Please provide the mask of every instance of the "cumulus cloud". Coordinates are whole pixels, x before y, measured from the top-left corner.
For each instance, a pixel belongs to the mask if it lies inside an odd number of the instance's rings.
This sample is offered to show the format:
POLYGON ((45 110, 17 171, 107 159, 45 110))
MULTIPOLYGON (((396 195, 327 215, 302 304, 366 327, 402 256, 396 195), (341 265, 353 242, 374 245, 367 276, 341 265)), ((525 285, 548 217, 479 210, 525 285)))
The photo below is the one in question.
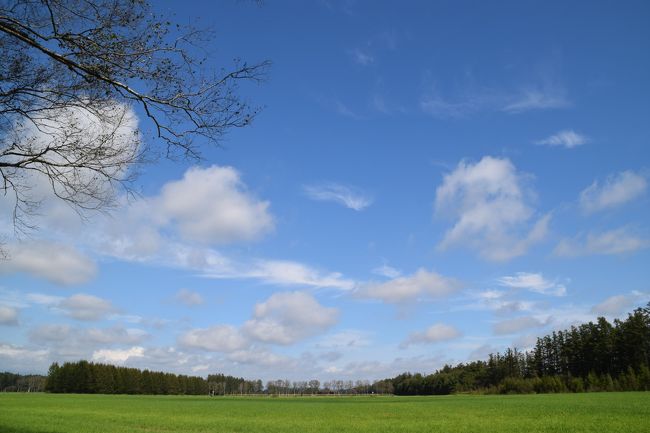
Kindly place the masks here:
POLYGON ((481 256, 491 261, 505 261, 525 253, 529 247, 543 239, 546 235, 550 215, 545 216, 532 223, 535 212, 530 203, 530 194, 524 188, 522 175, 509 160, 487 156, 474 164, 462 160, 454 171, 445 175, 442 184, 437 188, 435 206, 437 215, 450 217, 456 221, 453 227, 447 231, 439 247, 444 250, 452 246, 466 245, 476 249, 481 256))
POLYGON ((360 211, 366 208, 372 204, 372 199, 366 194, 356 188, 336 183, 325 183, 314 185, 307 185, 303 186, 304 193, 313 200, 335 202, 353 210, 360 211))
POLYGON ((455 339, 461 336, 461 332, 454 327, 446 324, 439 323, 431 326, 425 330, 413 333, 404 341, 400 345, 401 348, 405 348, 411 345, 436 343, 455 339))
POLYGON ((78 320, 87 321, 101 320, 111 313, 116 311, 110 301, 95 296, 84 294, 75 294, 61 301, 58 306, 64 313, 70 317, 78 320))
POLYGON ((591 232, 586 234, 581 234, 572 239, 568 238, 562 239, 554 249, 554 254, 561 257, 574 257, 588 255, 612 255, 630 253, 650 247, 650 239, 645 238, 635 233, 629 227, 621 227, 616 229, 603 232, 591 232))
POLYGON ((10 306, 0 305, 0 325, 14 325, 18 324, 18 311, 14 308, 8 307, 10 306))
POLYGON ((0 343, 0 361, 2 362, 3 368, 12 371, 26 371, 25 366, 29 365, 31 369, 38 365, 43 365, 47 358, 48 350, 42 349, 30 349, 30 348, 0 343))
POLYGON ((450 294, 460 289, 461 285, 457 280, 443 276, 437 273, 428 271, 424 269, 420 269, 411 276, 400 277, 381 283, 372 283, 362 287, 357 292, 358 295, 365 298, 379 299, 388 303, 398 303, 417 300, 419 298, 439 298, 450 294))
POLYGON ((587 137, 576 132, 572 130, 563 130, 544 139, 538 141, 535 143, 539 145, 554 146, 559 146, 567 148, 573 148, 585 144, 589 141, 587 137))
POLYGON ((103 349, 94 351, 92 355, 92 360, 94 361, 112 364, 122 364, 133 358, 141 358, 145 356, 145 351, 143 347, 135 346, 128 349, 103 349))
POLYGON ((526 329, 542 327, 546 324, 542 321, 532 316, 522 316, 515 318, 501 321, 494 324, 493 329, 496 334, 500 335, 511 334, 519 332, 526 329))
POLYGON ((175 299, 185 305, 190 307, 194 306, 203 305, 204 301, 203 297, 197 292, 192 291, 187 289, 181 289, 175 294, 175 299))
POLYGON ((645 177, 637 173, 628 170, 610 176, 604 181, 602 185, 596 180, 580 194, 580 205, 585 213, 592 213, 617 207, 631 201, 645 193, 647 186, 647 181, 645 177))
POLYGON ((179 342, 183 347, 194 348, 215 352, 232 352, 248 348, 250 344, 249 340, 236 327, 229 325, 218 325, 207 328, 193 329, 183 335, 179 338, 179 342))
POLYGON ((274 228, 273 219, 268 210, 270 202, 257 200, 246 190, 239 173, 232 167, 211 166, 207 168, 192 167, 184 174, 183 179, 165 184, 159 198, 159 204, 163 217, 169 218, 177 224, 181 234, 189 239, 201 242, 222 243, 254 239, 274 228))
POLYGON ((3 194, 0 198, 0 219, 8 208, 12 214, 10 224, 20 230, 31 231, 32 226, 38 226, 38 215, 47 215, 47 219, 57 219, 62 208, 72 203, 79 205, 76 210, 103 208, 114 203, 119 181, 127 179, 130 167, 139 160, 140 136, 138 132, 138 118, 129 104, 113 101, 94 102, 84 101, 84 109, 80 105, 41 110, 38 116, 30 116, 30 122, 16 122, 6 138, 6 142, 17 146, 13 152, 5 152, 0 155, 0 162, 24 162, 29 159, 18 155, 38 155, 38 161, 31 161, 26 167, 32 169, 9 172, 9 178, 14 180, 9 190, 14 189, 16 194, 3 194), (57 167, 45 174, 44 166, 57 167), (16 203, 18 197, 25 202, 16 203))
POLYGON ((312 295, 304 292, 283 292, 274 294, 264 302, 255 305, 253 317, 244 324, 243 331, 252 338, 259 341, 286 345, 290 344, 325 331, 337 322, 339 313, 337 309, 322 306, 312 295))
POLYGON ((86 283, 95 277, 97 271, 95 263, 72 247, 48 242, 30 242, 26 243, 16 243, 7 246, 9 260, 0 260, 0 274, 19 272, 42 278, 59 285, 76 285, 86 283))
POLYGON ((499 284, 505 287, 527 290, 533 292, 546 295, 561 296, 566 295, 566 287, 562 284, 545 279, 541 273, 535 273, 519 272, 512 276, 504 276, 498 279, 499 284))

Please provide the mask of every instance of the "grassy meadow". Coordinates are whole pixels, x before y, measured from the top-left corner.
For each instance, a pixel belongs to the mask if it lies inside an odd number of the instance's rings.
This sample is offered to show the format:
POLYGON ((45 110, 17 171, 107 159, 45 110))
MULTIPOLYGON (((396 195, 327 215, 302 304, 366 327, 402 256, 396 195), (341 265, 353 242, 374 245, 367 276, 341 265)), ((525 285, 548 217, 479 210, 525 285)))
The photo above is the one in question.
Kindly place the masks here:
POLYGON ((109 433, 144 432, 283 432, 488 432, 650 432, 650 393, 603 393, 490 396, 466 395, 419 397, 293 397, 280 398, 258 397, 224 397, 80 395, 0 393, 0 433, 74 433, 78 432, 109 433))

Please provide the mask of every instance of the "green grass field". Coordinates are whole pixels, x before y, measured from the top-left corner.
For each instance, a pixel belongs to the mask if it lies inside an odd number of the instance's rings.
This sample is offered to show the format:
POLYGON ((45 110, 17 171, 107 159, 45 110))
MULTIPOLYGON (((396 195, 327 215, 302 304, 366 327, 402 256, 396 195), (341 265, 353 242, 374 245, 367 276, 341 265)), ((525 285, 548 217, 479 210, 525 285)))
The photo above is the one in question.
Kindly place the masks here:
POLYGON ((304 432, 594 432, 634 433, 650 431, 650 393, 610 393, 494 396, 386 397, 326 397, 268 398, 145 396, 67 395, 0 393, 0 433, 149 432, 304 432))

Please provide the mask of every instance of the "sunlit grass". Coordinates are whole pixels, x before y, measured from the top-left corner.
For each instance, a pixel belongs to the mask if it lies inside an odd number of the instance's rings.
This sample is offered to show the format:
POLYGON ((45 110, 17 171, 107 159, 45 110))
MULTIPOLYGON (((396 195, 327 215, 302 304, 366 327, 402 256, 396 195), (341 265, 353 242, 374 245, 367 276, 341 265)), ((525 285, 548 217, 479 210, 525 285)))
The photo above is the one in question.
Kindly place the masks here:
POLYGON ((387 397, 306 397, 302 398, 232 397, 132 396, 24 394, 0 393, 0 433, 149 432, 379 432, 614 432, 629 433, 650 431, 650 393, 610 393, 492 396, 387 397))

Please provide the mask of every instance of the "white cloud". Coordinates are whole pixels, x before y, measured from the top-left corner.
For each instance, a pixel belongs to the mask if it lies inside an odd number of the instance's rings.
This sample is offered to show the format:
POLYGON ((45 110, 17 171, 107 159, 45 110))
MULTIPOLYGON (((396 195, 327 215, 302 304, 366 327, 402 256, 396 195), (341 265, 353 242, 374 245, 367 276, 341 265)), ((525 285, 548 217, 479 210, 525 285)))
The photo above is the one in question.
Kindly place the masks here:
POLYGON ((495 354, 500 350, 496 347, 488 344, 483 344, 473 349, 469 354, 467 359, 468 361, 485 360, 491 354, 495 354))
POLYGON ((371 205, 373 200, 366 194, 352 187, 336 183, 326 183, 315 185, 307 185, 303 186, 304 193, 310 198, 314 200, 335 202, 353 210, 360 211, 371 205))
POLYGON ((321 338, 315 346, 319 348, 334 348, 347 349, 366 346, 370 345, 370 337, 368 332, 359 330, 349 329, 327 335, 321 338))
POLYGON ((115 311, 110 301, 95 296, 84 294, 75 294, 61 301, 57 306, 68 316, 78 320, 89 321, 100 320, 104 318, 110 313, 115 311))
POLYGON ((352 50, 351 53, 353 59, 356 63, 361 65, 366 66, 374 62, 374 57, 369 53, 357 48, 357 49, 352 50))
POLYGON ((490 301, 499 299, 505 296, 506 292, 505 291, 493 290, 488 290, 478 293, 477 295, 479 298, 490 301))
POLYGON ((355 282, 351 280, 343 278, 342 274, 336 272, 330 273, 323 273, 306 265, 297 262, 278 260, 261 260, 247 267, 252 267, 252 269, 236 272, 230 277, 241 277, 258 278, 273 284, 302 285, 307 286, 337 288, 343 290, 350 290, 355 286, 355 282))
POLYGON ((401 348, 405 348, 411 345, 436 343, 455 339, 461 336, 460 331, 454 327, 446 324, 439 323, 431 326, 425 330, 420 332, 414 332, 404 341, 400 345, 401 348))
POLYGON ((580 205, 584 212, 591 213, 617 207, 631 201, 645 193, 647 186, 647 181, 645 177, 637 173, 628 170, 608 177, 602 185, 595 181, 580 194, 580 205))
POLYGON ((56 284, 63 285, 76 285, 86 283, 95 277, 97 271, 96 266, 92 261, 70 246, 62 245, 46 242, 31 242, 27 243, 16 243, 7 246, 9 260, 0 260, 0 274, 20 272, 46 279, 56 284))
POLYGON ((253 317, 244 324, 243 331, 252 338, 264 342, 287 345, 322 332, 334 325, 338 320, 338 309, 325 307, 319 304, 317 300, 309 294, 304 292, 283 292, 274 294, 264 302, 255 305, 253 317))
POLYGON ((8 307, 10 306, 0 305, 0 325, 16 325, 18 322, 18 311, 14 308, 8 307))
POLYGON ((0 359, 8 359, 20 362, 21 363, 29 363, 35 361, 41 361, 48 355, 48 351, 43 349, 33 350, 27 348, 6 344, 0 344, 0 359))
POLYGON ((478 85, 471 80, 461 85, 455 93, 444 95, 439 92, 436 85, 429 84, 429 90, 420 98, 420 109, 427 114, 440 119, 461 118, 476 113, 490 111, 499 111, 511 114, 516 114, 534 110, 544 110, 570 107, 571 103, 567 98, 563 87, 549 77, 540 77, 542 82, 537 85, 530 86, 521 90, 491 88, 478 85))
POLYGON ((45 325, 42 325, 30 330, 29 335, 30 340, 37 343, 48 343, 65 341, 71 335, 72 329, 69 325, 61 324, 49 324, 45 325))
POLYGON ((464 117, 476 111, 480 111, 486 103, 482 97, 478 96, 471 97, 454 101, 447 100, 436 94, 430 94, 420 99, 420 109, 425 113, 433 117, 441 119, 458 118, 464 117))
POLYGON ((103 362, 113 364, 122 364, 133 358, 141 358, 145 356, 145 351, 143 347, 135 346, 128 349, 103 349, 92 352, 92 361, 103 362))
POLYGON ((533 292, 546 295, 561 296, 566 295, 566 287, 562 284, 552 281, 546 280, 541 273, 535 273, 519 272, 512 276, 505 276, 498 279, 499 284, 503 286, 518 289, 524 289, 533 292))
POLYGON ((542 327, 546 324, 538 319, 534 317, 530 316, 523 316, 498 322, 494 324, 493 328, 495 333, 499 335, 510 334, 516 333, 526 329, 542 327))
POLYGON ((236 241, 255 239, 273 228, 273 219, 268 210, 269 202, 258 200, 247 192, 238 172, 232 167, 211 166, 207 168, 192 167, 186 172, 182 180, 170 182, 164 185, 159 200, 159 207, 163 218, 169 218, 177 224, 182 235, 194 241, 214 243, 226 243, 236 241))
POLYGON ((633 292, 631 293, 612 296, 606 299, 602 302, 594 306, 591 310, 591 313, 608 316, 620 316, 621 314, 628 313, 636 306, 649 301, 650 299, 650 295, 639 292, 633 292))
POLYGON ((543 216, 531 225, 535 211, 529 203, 531 194, 524 189, 523 177, 509 160, 485 156, 476 164, 461 161, 454 171, 445 175, 442 184, 437 188, 435 206, 437 215, 452 217, 456 220, 454 226, 448 230, 439 246, 442 250, 459 245, 476 249, 481 256, 491 261, 505 261, 525 253, 529 247, 543 239, 546 235, 550 215, 543 216))
POLYGON ((208 351, 217 352, 231 352, 248 348, 250 344, 249 340, 235 327, 230 325, 218 325, 207 328, 194 329, 186 333, 179 338, 179 342, 182 346, 190 348, 196 348, 208 351))
POLYGON ((587 137, 572 130, 563 130, 542 140, 537 141, 536 144, 540 145, 555 146, 561 146, 567 148, 573 148, 585 144, 589 141, 587 137))
POLYGON ((82 337, 83 339, 93 343, 102 344, 137 344, 144 341, 150 337, 147 332, 136 328, 126 328, 119 326, 103 329, 93 328, 86 330, 82 337))
POLYGON ((44 294, 38 293, 28 293, 25 298, 28 302, 46 306, 55 306, 65 299, 63 297, 44 294))
POLYGON ((613 315, 619 314, 628 311, 634 304, 634 299, 627 295, 617 295, 608 298, 602 302, 594 306, 591 311, 596 314, 613 315))
POLYGON ((538 88, 525 90, 511 99, 501 110, 510 113, 520 113, 533 110, 540 110, 560 108, 565 108, 571 105, 561 89, 556 87, 542 89, 538 88))
POLYGON ((284 366, 293 364, 292 360, 285 356, 278 355, 266 350, 241 350, 229 354, 228 357, 229 360, 239 364, 249 364, 267 367, 273 367, 284 366))
POLYGON ((362 297, 377 299, 390 303, 397 303, 417 300, 419 298, 439 298, 451 294, 460 288, 460 283, 454 279, 446 277, 434 272, 430 272, 424 269, 419 269, 416 273, 410 276, 400 277, 393 279, 383 283, 372 283, 358 289, 357 294, 362 297))
MULTIPOLYGON (((7 139, 19 147, 20 153, 38 155, 40 163, 34 161, 27 167, 33 170, 17 170, 12 177, 15 184, 10 186, 31 205, 16 207, 15 194, 0 195, 0 219, 6 209, 17 211, 11 223, 17 222, 19 230, 31 231, 31 226, 38 226, 38 214, 47 215, 47 219, 59 219, 62 208, 69 207, 65 200, 79 204, 77 210, 104 208, 112 204, 117 194, 119 181, 127 179, 130 167, 139 160, 140 136, 138 132, 138 118, 130 105, 114 101, 105 101, 101 103, 85 101, 84 108, 80 105, 39 111, 39 116, 31 116, 29 122, 16 122, 7 139), (43 166, 50 166, 47 175, 43 166)), ((0 155, 1 162, 17 162, 16 151, 0 155)))
POLYGON ((204 301, 203 297, 197 292, 192 291, 187 289, 181 289, 176 293, 175 298, 178 301, 190 307, 194 306, 203 305, 204 301))
POLYGON ((623 227, 599 233, 591 232, 585 235, 581 234, 572 239, 565 238, 560 241, 553 251, 555 255, 563 257, 574 257, 588 255, 612 255, 630 253, 650 247, 650 239, 644 238, 634 233, 627 227, 623 227))
POLYGON ((402 275, 401 271, 393 267, 392 267, 385 264, 381 266, 373 269, 371 273, 388 278, 396 278, 402 275))
POLYGON ((55 344, 59 350, 64 349, 88 349, 100 345, 104 346, 109 345, 129 345, 138 344, 150 337, 146 331, 135 328, 125 328, 121 326, 115 326, 108 328, 91 328, 87 329, 79 328, 74 328, 65 324, 48 324, 38 326, 30 330, 29 335, 30 340, 36 343, 55 344))

